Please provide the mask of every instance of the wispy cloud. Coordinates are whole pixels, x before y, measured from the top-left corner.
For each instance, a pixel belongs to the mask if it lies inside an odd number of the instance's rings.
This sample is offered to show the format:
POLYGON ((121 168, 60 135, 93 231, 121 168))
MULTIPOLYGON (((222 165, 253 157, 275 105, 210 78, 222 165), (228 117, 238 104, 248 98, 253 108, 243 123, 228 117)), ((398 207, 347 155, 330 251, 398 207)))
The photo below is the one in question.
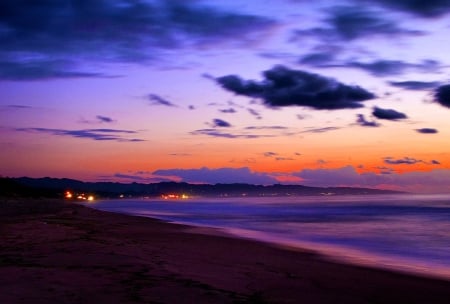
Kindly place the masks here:
POLYGON ((238 112, 233 108, 228 108, 226 109, 219 109, 219 112, 223 113, 232 114, 238 112))
POLYGON ((410 63, 405 61, 399 60, 393 60, 380 59, 372 61, 365 62, 359 61, 349 61, 342 64, 338 64, 330 65, 330 67, 339 67, 354 68, 363 70, 375 76, 383 76, 400 75, 408 71, 431 72, 437 72, 441 67, 440 63, 434 60, 424 60, 418 63, 410 63))
POLYGON ((150 105, 161 105, 171 107, 177 107, 175 104, 168 100, 156 94, 150 94, 146 97, 151 101, 150 105))
POLYGON ((275 157, 275 160, 278 161, 290 161, 295 160, 294 158, 286 157, 275 157))
POLYGON ((383 159, 384 163, 392 165, 413 165, 419 163, 427 164, 432 165, 436 165, 440 164, 440 162, 435 160, 430 161, 426 161, 410 157, 405 157, 398 159, 396 159, 392 157, 384 157, 383 159))
POLYGON ((213 119, 212 125, 213 127, 226 128, 231 127, 231 124, 228 122, 224 120, 216 118, 217 119, 213 119))
POLYGON ((303 133, 323 133, 331 131, 334 131, 340 129, 339 127, 322 127, 318 128, 311 128, 307 130, 300 132, 303 133))
POLYGON ((149 183, 153 183, 166 182, 173 181, 172 179, 168 178, 161 177, 157 177, 153 176, 149 173, 148 172, 149 176, 143 176, 143 174, 139 172, 132 174, 116 173, 112 176, 116 181, 118 177, 118 179, 123 180, 128 182, 149 183))
POLYGON ((247 130, 287 130, 288 128, 289 127, 281 126, 249 126, 244 128, 247 130))
POLYGON ((262 117, 258 111, 252 108, 247 108, 247 111, 253 116, 257 119, 262 119, 262 117))
POLYGON ((33 108, 32 106, 24 105, 8 105, 4 106, 4 107, 12 109, 29 109, 33 108))
POLYGON ((190 134, 195 135, 205 135, 213 137, 226 138, 245 138, 250 139, 263 138, 274 137, 277 135, 271 134, 259 134, 241 133, 235 132, 237 133, 225 132, 215 128, 213 129, 200 129, 190 132, 190 134))
POLYGON ((370 121, 366 120, 365 116, 362 114, 357 114, 357 119, 356 123, 361 126, 368 127, 378 127, 381 125, 375 121, 370 121))
POLYGON ((391 157, 385 157, 384 159, 384 163, 392 165, 403 165, 403 164, 407 165, 411 165, 419 163, 423 163, 425 161, 409 157, 405 157, 400 159, 395 159, 391 157))
POLYGON ((27 132, 44 133, 52 135, 61 136, 65 136, 79 138, 83 138, 90 139, 98 141, 108 141, 131 142, 140 142, 146 140, 135 138, 128 138, 123 135, 132 135, 139 133, 136 131, 125 130, 111 129, 93 129, 71 130, 61 129, 39 128, 17 128, 16 131, 27 132))
POLYGON ((96 118, 99 122, 104 123, 111 123, 115 121, 115 120, 110 117, 105 116, 101 115, 97 115, 96 118))
POLYGON ((269 151, 268 152, 264 152, 263 155, 266 157, 273 157, 278 155, 278 153, 269 151))
POLYGON ((433 89, 439 86, 440 82, 435 82, 415 81, 390 81, 389 84, 393 86, 398 87, 409 90, 424 90, 433 89))

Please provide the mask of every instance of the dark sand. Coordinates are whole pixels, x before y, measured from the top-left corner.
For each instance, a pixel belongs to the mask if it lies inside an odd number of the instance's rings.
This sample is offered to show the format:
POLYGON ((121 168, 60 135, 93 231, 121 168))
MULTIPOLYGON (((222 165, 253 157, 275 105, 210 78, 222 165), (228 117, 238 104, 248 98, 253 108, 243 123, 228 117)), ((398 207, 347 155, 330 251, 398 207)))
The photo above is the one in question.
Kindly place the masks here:
POLYGON ((261 243, 222 236, 199 233, 189 227, 161 222, 153 219, 102 212, 71 203, 63 203, 55 201, 14 201, 0 200, 0 303, 232 303, 450 303, 450 281, 443 281, 330 262, 311 252, 296 252, 272 247, 261 243))

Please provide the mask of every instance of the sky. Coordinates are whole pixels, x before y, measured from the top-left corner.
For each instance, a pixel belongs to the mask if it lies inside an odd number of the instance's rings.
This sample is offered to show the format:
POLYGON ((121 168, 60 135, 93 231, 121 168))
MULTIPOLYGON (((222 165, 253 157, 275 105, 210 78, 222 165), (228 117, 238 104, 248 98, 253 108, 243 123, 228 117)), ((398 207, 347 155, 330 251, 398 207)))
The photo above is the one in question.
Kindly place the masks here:
POLYGON ((345 186, 389 189, 425 193, 450 193, 450 40, 450 0, 345 0, 341 1, 265 0, 93 0, 2 0, 0 6, 0 176, 63 177, 89 181, 140 182, 181 181, 193 183, 209 183, 300 184, 310 186, 345 186))

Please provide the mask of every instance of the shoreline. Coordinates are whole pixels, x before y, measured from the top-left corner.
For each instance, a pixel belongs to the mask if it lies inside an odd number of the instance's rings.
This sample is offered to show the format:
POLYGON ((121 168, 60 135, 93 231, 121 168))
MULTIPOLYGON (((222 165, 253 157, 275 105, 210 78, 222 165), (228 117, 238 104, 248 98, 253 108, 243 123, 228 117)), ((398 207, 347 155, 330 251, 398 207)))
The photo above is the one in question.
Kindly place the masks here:
POLYGON ((156 219, 103 211, 71 203, 22 200, 18 203, 0 203, 0 215, 2 220, 0 226, 0 302, 5 303, 93 303, 97 302, 124 303, 179 303, 181 299, 194 303, 335 303, 447 303, 450 296, 450 281, 330 261, 317 253, 308 249, 296 251, 278 247, 258 241, 243 239, 216 233, 210 229, 199 231, 199 227, 169 223, 156 219))
MULTIPOLYGON (((172 220, 164 218, 164 213, 157 213, 145 214, 122 211, 114 211, 95 207, 95 204, 81 202, 80 204, 98 210, 133 216, 144 217, 157 220, 168 223, 192 227, 189 229, 195 233, 200 233, 260 242, 267 245, 287 250, 305 252, 312 252, 320 255, 322 259, 337 263, 347 264, 411 275, 450 281, 450 267, 446 265, 442 265, 412 258, 399 257, 386 254, 375 254, 371 252, 337 245, 323 244, 299 240, 294 240, 272 235, 263 231, 258 231, 234 228, 215 226, 209 226, 205 224, 194 223, 172 220)), ((123 202, 124 200, 114 200, 106 200, 104 201, 123 202)), ((131 200, 133 203, 137 200, 131 200)))

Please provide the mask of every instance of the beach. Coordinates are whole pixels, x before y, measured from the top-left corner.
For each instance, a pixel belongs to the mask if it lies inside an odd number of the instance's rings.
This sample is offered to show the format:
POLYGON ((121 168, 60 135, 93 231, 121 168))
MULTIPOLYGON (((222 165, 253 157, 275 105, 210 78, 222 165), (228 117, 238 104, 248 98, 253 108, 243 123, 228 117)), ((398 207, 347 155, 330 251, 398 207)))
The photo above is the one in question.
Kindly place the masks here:
POLYGON ((2 199, 0 205, 0 303, 447 303, 450 296, 450 281, 403 274, 390 271, 333 262, 312 251, 281 248, 260 242, 230 237, 215 230, 168 223, 149 218, 100 211, 69 202, 46 200, 2 199))

